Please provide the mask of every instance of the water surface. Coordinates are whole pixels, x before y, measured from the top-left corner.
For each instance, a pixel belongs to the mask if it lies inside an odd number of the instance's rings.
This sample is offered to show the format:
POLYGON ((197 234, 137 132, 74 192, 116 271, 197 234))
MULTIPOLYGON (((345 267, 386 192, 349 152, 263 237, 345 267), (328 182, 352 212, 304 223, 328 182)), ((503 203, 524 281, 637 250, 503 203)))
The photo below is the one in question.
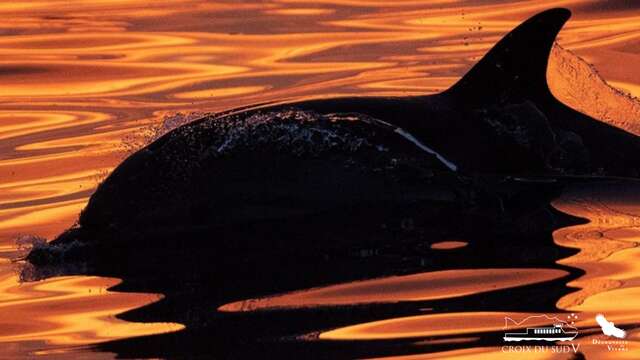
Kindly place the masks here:
MULTIPOLYGON (((628 1, 427 1, 407 0, 388 2, 361 0, 200 1, 180 0, 151 2, 134 0, 28 1, 0 4, 0 52, 0 222, 0 350, 5 357, 45 354, 67 357, 113 358, 112 353, 90 353, 84 346, 111 340, 181 330, 181 324, 124 322, 114 315, 158 300, 162 295, 108 292, 118 279, 87 277, 55 277, 41 282, 20 284, 13 258, 20 254, 16 239, 27 233, 49 239, 73 223, 99 181, 127 155, 159 130, 164 118, 179 113, 217 111, 250 104, 336 95, 407 95, 439 92, 453 83, 504 34, 533 13, 557 5, 571 8, 575 15, 560 34, 559 43, 592 64, 607 82, 631 94, 640 95, 640 26, 640 6, 628 1)), ((569 284, 577 291, 558 299, 558 309, 580 314, 579 327, 593 330, 595 313, 603 312, 617 323, 633 327, 639 323, 637 249, 640 204, 635 185, 573 189, 554 204, 558 209, 591 220, 591 224, 562 229, 553 235, 557 244, 582 250, 560 263, 587 272, 569 284)), ((480 269, 458 273, 421 274, 407 282, 395 279, 391 291, 379 292, 385 281, 320 290, 315 293, 271 299, 265 304, 352 303, 369 293, 378 294, 377 302, 451 297, 562 278, 561 270, 480 269)), ((431 338, 437 330, 438 342, 472 343, 479 333, 497 332, 507 311, 488 314, 469 309, 469 313, 440 315, 426 314, 334 329, 317 336, 328 338, 396 337, 404 335, 431 338)), ((557 94, 568 103, 599 115, 596 101, 587 101, 557 76, 549 79, 557 94)), ((497 347, 470 345, 471 349, 451 350, 414 358, 465 358, 478 355, 510 358, 497 347)), ((589 344, 589 335, 581 339, 588 358, 636 358, 638 350, 612 354, 589 344)), ((628 340, 637 342, 638 334, 632 329, 628 340)), ((440 251, 458 251, 460 247, 444 248, 440 251)))

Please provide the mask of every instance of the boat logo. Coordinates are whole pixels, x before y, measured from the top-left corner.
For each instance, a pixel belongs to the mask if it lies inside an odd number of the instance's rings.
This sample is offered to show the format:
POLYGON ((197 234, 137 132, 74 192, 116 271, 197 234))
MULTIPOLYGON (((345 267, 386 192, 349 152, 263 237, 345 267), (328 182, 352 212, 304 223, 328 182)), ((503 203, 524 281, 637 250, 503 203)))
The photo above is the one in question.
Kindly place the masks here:
POLYGON ((508 342, 516 341, 547 341, 551 342, 560 341, 570 341, 576 338, 578 334, 578 330, 574 325, 578 315, 572 314, 567 317, 567 321, 561 320, 557 317, 552 317, 544 314, 542 315, 532 315, 527 317, 519 322, 509 317, 505 317, 505 331, 503 339, 508 342))

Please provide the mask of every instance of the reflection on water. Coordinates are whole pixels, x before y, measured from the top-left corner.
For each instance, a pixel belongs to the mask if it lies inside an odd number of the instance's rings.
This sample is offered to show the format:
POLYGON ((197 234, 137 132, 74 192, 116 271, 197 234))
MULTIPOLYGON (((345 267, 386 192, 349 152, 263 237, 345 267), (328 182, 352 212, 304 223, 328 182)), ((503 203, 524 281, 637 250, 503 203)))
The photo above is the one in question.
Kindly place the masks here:
MULTIPOLYGON (((462 312, 431 315, 426 315, 397 318, 356 325, 326 332, 321 334, 319 338, 328 339, 386 339, 409 338, 428 337, 448 335, 466 335, 489 331, 498 331, 503 329, 504 324, 500 320, 506 317, 520 319, 532 315, 527 313, 513 313, 507 312, 503 313, 487 312, 462 312)), ((543 326, 548 324, 548 320, 543 318, 527 323, 533 326, 543 326)), ((556 316, 556 314, 546 314, 550 316, 556 316)))
MULTIPOLYGON (((19 284, 8 259, 16 255, 15 237, 20 234, 34 234, 50 238, 73 223, 99 180, 139 141, 146 128, 159 124, 163 117, 176 112, 215 111, 248 104, 288 99, 350 94, 369 95, 401 95, 437 92, 449 86, 507 31, 534 12, 553 6, 569 6, 576 14, 559 36, 560 43, 596 66, 602 77, 624 90, 640 96, 639 58, 640 8, 631 2, 613 1, 552 0, 509 3, 502 1, 417 1, 322 0, 222 1, 179 0, 152 2, 135 0, 83 1, 25 1, 0 3, 0 52, 0 82, 0 257, 0 340, 10 354, 39 353, 63 345, 83 345, 111 339, 179 329, 179 325, 125 323, 112 316, 158 299, 157 295, 112 293, 104 290, 117 280, 94 278, 56 278, 33 284, 19 284)), ((591 224, 557 231, 556 242, 583 250, 564 263, 586 270, 586 275, 570 284, 581 289, 558 301, 561 308, 586 314, 582 326, 593 326, 591 313, 606 309, 616 323, 639 323, 633 301, 637 294, 636 210, 637 199, 626 196, 628 202, 611 204, 609 198, 592 201, 578 191, 556 204, 561 210, 594 220, 591 224), (615 310, 607 302, 613 295, 617 300, 615 310)), ((571 62, 558 62, 550 70, 550 82, 559 97, 581 110, 606 119, 573 87, 575 78, 559 79, 554 69, 573 69, 571 62)), ((514 279, 498 272, 501 287, 540 281, 553 275, 552 269, 529 273, 530 279, 514 279)), ((467 281, 437 290, 439 296, 454 296, 478 290, 467 281)), ((503 356, 492 347, 448 352, 447 356, 463 358, 478 354, 503 356)), ((483 330, 483 314, 477 313, 459 325, 483 330)), ((388 294, 387 300, 412 298, 400 290, 388 294)), ((626 105, 624 115, 639 111, 632 105, 626 105)), ((420 321, 441 326, 436 318, 425 318, 420 321)), ((432 297, 425 287, 412 290, 432 297)), ((619 125, 637 131, 626 119, 619 125)), ((446 243, 441 251, 457 251, 446 243)))
MULTIPOLYGON (((639 271, 637 262, 640 257, 638 242, 640 238, 640 183, 608 183, 593 185, 572 186, 562 197, 554 202, 555 207, 567 213, 589 219, 589 224, 566 227, 554 232, 555 244, 581 249, 579 253, 559 262, 587 271, 579 279, 567 284, 579 290, 562 297, 557 304, 559 309, 579 314, 574 326, 579 328, 581 336, 572 342, 581 346, 581 351, 587 358, 600 359, 637 358, 640 354, 640 332, 637 328, 640 318, 638 303, 640 292, 639 271), (595 321, 595 315, 605 312, 609 321, 613 321, 616 325, 627 329, 626 352, 610 352, 607 347, 594 345, 592 341, 605 339, 595 321)), ((447 335, 455 342, 455 335, 503 331, 503 324, 498 321, 506 316, 521 320, 530 314, 515 314, 507 312, 477 312, 469 308, 469 312, 422 315, 370 322, 333 330, 321 334, 319 338, 332 339, 384 339, 429 337, 447 335)), ((398 357, 402 359, 463 359, 479 355, 506 359, 515 354, 505 354, 501 346, 458 351, 449 351, 398 357)), ((526 353, 524 357, 541 358, 555 358, 547 354, 526 353)), ((547 314, 562 319, 568 315, 563 314, 547 314)), ((528 322, 531 326, 541 325, 534 322, 528 322)))
POLYGON ((262 309, 286 307, 338 305, 389 302, 430 300, 448 298, 473 294, 524 285, 537 282, 547 281, 567 275, 565 271, 549 269, 469 269, 465 270, 448 270, 354 282, 347 284, 330 286, 256 300, 242 301, 224 305, 218 309, 224 311, 246 311, 262 309))
MULTIPOLYGON (((0 338, 4 342, 32 341, 36 339, 54 347, 61 345, 69 346, 100 342, 119 337, 139 336, 154 333, 180 330, 181 325, 161 323, 128 323, 114 318, 113 314, 123 312, 158 300, 159 295, 116 293, 105 290, 118 283, 116 279, 88 277, 59 277, 41 282, 19 284, 15 274, 11 273, 2 273, 0 280, 0 310, 3 314, 0 338)), ((16 348, 15 357, 28 355, 16 348)))

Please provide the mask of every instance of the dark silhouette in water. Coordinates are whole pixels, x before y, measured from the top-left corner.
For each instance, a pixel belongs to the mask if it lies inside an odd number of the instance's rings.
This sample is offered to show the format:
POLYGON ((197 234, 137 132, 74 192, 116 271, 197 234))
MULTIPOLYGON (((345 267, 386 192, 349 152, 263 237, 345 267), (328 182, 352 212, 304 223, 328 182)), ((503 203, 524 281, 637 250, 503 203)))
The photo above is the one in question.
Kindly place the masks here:
MULTIPOLYGON (((255 314, 220 314, 215 308, 230 301, 340 281, 442 268, 530 266, 563 267, 554 263, 571 252, 553 245, 550 232, 568 219, 549 208, 548 201, 559 192, 561 182, 525 181, 507 175, 551 175, 604 173, 635 176, 640 145, 636 137, 568 108, 553 97, 546 84, 547 59, 556 34, 571 14, 566 9, 553 9, 534 16, 507 35, 453 87, 438 95, 391 98, 344 98, 298 102, 211 115, 176 129, 126 159, 95 191, 77 224, 46 246, 34 248, 26 259, 40 269, 78 263, 86 273, 124 278, 118 290, 159 292, 167 295, 161 302, 123 315, 129 320, 182 322, 189 328, 181 334, 113 343, 104 347, 130 356, 180 355, 177 345, 194 347, 190 351, 234 357, 259 353, 266 346, 264 338, 274 339, 367 319, 414 313, 425 304, 439 311, 472 307, 552 310, 558 297, 567 292, 565 279, 546 284, 544 293, 537 284, 510 291, 521 301, 502 303, 499 292, 466 297, 445 303, 439 301, 391 307, 380 305, 361 310, 300 310, 294 317, 277 311, 255 314), (429 243, 453 237, 470 239, 470 246, 453 254, 436 256, 429 243)), ((310 350, 310 344, 289 341, 281 356, 291 353, 333 358, 363 356, 383 345, 317 343, 321 351, 310 350)), ((572 279, 580 274, 576 269, 569 269, 572 279)), ((494 341, 490 334, 479 341, 494 341)))

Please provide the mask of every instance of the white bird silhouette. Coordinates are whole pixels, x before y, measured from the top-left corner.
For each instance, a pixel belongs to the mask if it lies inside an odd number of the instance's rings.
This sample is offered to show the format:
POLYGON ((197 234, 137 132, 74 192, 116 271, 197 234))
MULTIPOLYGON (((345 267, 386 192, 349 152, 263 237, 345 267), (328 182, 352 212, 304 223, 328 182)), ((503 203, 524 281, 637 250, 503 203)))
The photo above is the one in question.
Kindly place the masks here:
POLYGON ((614 326, 614 322, 609 322, 602 314, 598 314, 595 318, 597 322, 601 327, 604 334, 608 336, 612 336, 618 338, 623 338, 627 335, 625 331, 614 326))

